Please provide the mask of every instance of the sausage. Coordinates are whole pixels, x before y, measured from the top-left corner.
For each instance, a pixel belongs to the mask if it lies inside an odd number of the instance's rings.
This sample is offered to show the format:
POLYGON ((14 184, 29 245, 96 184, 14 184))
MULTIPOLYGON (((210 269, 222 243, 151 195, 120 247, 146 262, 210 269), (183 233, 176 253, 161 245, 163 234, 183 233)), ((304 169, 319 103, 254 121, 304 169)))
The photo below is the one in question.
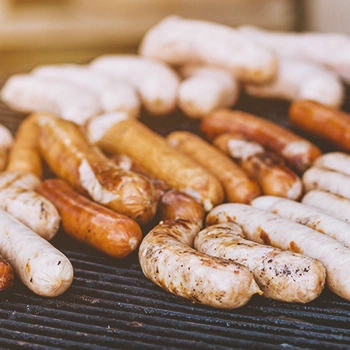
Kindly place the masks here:
POLYGON ((115 163, 125 170, 131 170, 143 174, 149 178, 153 185, 157 193, 158 211, 159 211, 161 220, 173 220, 178 219, 191 220, 197 223, 200 228, 202 227, 205 214, 203 207, 190 196, 183 192, 170 188, 164 181, 152 178, 148 174, 142 167, 129 157, 124 155, 116 155, 111 158, 115 163))
POLYGON ((118 111, 124 112, 131 117, 136 117, 139 115, 141 103, 136 91, 129 83, 111 77, 92 70, 86 66, 70 64, 65 64, 61 65, 56 65, 42 66, 38 67, 31 73, 36 76, 61 80, 83 87, 85 89, 91 90, 97 97, 102 108, 105 112, 118 111))
POLYGON ((7 160, 9 150, 13 143, 13 137, 10 131, 4 126, 0 124, 0 171, 1 171, 5 168, 7 160))
POLYGON ((59 214, 53 204, 35 191, 13 186, 0 190, 0 208, 8 213, 46 240, 51 240, 56 234, 59 228, 60 220, 59 214))
POLYGON ((91 135, 98 135, 93 139, 102 150, 109 154, 124 154, 131 157, 139 164, 153 177, 164 181, 171 187, 187 193, 203 205, 206 210, 210 210, 214 206, 222 202, 224 196, 222 187, 219 181, 213 176, 187 156, 172 148, 164 138, 154 132, 138 121, 133 119, 126 119, 118 121, 112 121, 108 129, 104 120, 102 120, 100 126, 97 117, 93 122, 88 124, 88 134, 91 140, 91 135), (102 130, 98 129, 101 125, 102 130))
POLYGON ((80 192, 89 194, 95 201, 132 218, 141 223, 147 222, 154 216, 156 209, 155 191, 149 180, 143 176, 132 172, 124 171, 107 158, 98 148, 89 144, 75 124, 46 115, 38 113, 37 122, 40 127, 39 145, 42 154, 52 171, 58 176, 67 181, 80 192))
POLYGON ((208 138, 212 139, 220 134, 227 132, 240 133, 246 137, 260 144, 269 150, 285 158, 287 162, 298 174, 302 174, 312 163, 315 159, 321 155, 320 149, 305 139, 282 127, 272 122, 244 112, 221 109, 213 112, 203 119, 201 123, 201 129, 208 138))
POLYGON ((245 92, 252 96, 262 98, 279 98, 291 101, 302 99, 307 99, 316 101, 323 104, 335 107, 339 107, 343 103, 344 97, 344 87, 340 79, 337 74, 319 65, 313 63, 295 59, 285 58, 279 59, 279 67, 277 77, 272 82, 261 86, 250 84, 245 85, 245 92))
POLYGON ((179 82, 179 78, 175 72, 169 66, 158 60, 154 60, 134 55, 104 55, 96 59, 89 64, 89 69, 108 75, 126 82, 132 85, 138 92, 145 108, 150 114, 157 115, 165 115, 173 111, 176 107, 176 99, 179 82))
POLYGON ((350 224, 330 215, 325 214, 321 211, 316 209, 311 206, 286 199, 270 196, 264 196, 254 199, 251 203, 251 205, 256 208, 271 212, 281 217, 309 227, 338 241, 349 248, 350 246, 350 224))
POLYGON ((328 169, 345 174, 350 176, 350 157, 348 154, 340 152, 331 152, 329 153, 323 154, 323 155, 317 158, 313 164, 314 167, 324 168, 328 169))
POLYGON ((75 239, 91 246, 114 258, 122 258, 128 255, 137 248, 141 241, 142 237, 142 232, 138 224, 133 220, 91 201, 77 193, 68 183, 60 179, 50 179, 44 181, 37 190, 42 195, 52 202, 58 210, 62 218, 62 226, 66 233, 75 239))
POLYGON ((195 249, 205 254, 221 258, 228 259, 247 267, 253 274, 255 280, 263 292, 265 297, 287 302, 292 302, 307 303, 317 298, 323 289, 326 276, 325 269, 319 261, 302 255, 293 253, 270 247, 249 241, 243 238, 242 229, 236 224, 231 222, 210 226, 199 232, 195 239, 194 244, 195 249))
POLYGON ((202 63, 220 67, 228 70, 236 75, 239 80, 258 84, 265 83, 273 79, 276 73, 277 67, 277 62, 275 54, 272 50, 267 49, 259 43, 248 40, 236 30, 227 26, 205 21, 185 19, 177 16, 168 16, 146 33, 141 43, 139 53, 144 56, 160 60, 175 66, 193 63, 202 63))
POLYGON ((205 214, 203 207, 198 203, 190 196, 180 191, 173 189, 169 189, 160 199, 158 205, 158 209, 160 213, 161 220, 170 220, 181 219, 195 222, 201 229, 203 226, 203 222, 205 214))
POLYGON ((264 194, 284 197, 296 200, 301 197, 303 189, 301 179, 289 168, 285 164, 283 159, 277 155, 273 153, 265 151, 259 144, 249 141, 241 135, 235 134, 223 134, 213 139, 213 144, 225 153, 234 158, 247 173, 249 175, 258 182, 264 194))
POLYGON ((340 196, 330 193, 318 190, 312 190, 304 195, 302 199, 302 203, 316 208, 321 211, 339 219, 350 222, 350 200, 340 196))
POLYGON ((329 107, 313 101, 302 100, 300 101, 294 101, 289 108, 288 115, 290 121, 293 126, 305 132, 319 137, 335 146, 339 149, 345 151, 350 151, 350 114, 341 111, 335 108, 329 107))
POLYGON ((350 82, 350 66, 349 62, 350 54, 350 41, 347 34, 335 33, 321 33, 309 32, 297 33, 273 31, 266 30, 250 26, 238 27, 239 32, 245 36, 247 40, 254 40, 272 50, 277 54, 279 58, 285 57, 297 59, 322 65, 332 70, 342 77, 346 82, 350 82))
POLYGON ((26 190, 35 190, 39 186, 41 181, 37 176, 32 173, 21 171, 7 171, 0 173, 0 190, 2 190, 10 187, 14 187, 26 190))
POLYGON ((197 65, 185 65, 178 70, 184 78, 180 83, 178 91, 178 104, 180 109, 188 116, 192 118, 201 118, 215 109, 221 107, 232 107, 237 101, 239 96, 240 86, 234 75, 226 70, 215 67, 197 65))
POLYGON ((73 279, 73 268, 67 257, 60 252, 44 239, 5 212, 0 209, 0 219, 1 223, 0 232, 0 253, 6 260, 10 261, 15 273, 26 286, 33 292, 41 296, 50 297, 55 297, 65 292, 71 284, 73 279))
POLYGON ((233 221, 240 225, 246 238, 261 244, 271 245, 278 248, 288 250, 305 255, 320 261, 326 270, 326 282, 329 289, 336 294, 345 299, 350 300, 350 250, 340 243, 333 239, 310 228, 280 217, 274 214, 243 204, 225 204, 216 207, 207 215, 207 225, 233 221))
POLYGON ((209 172, 221 181, 224 188, 227 200, 231 202, 249 203, 254 198, 260 195, 260 190, 258 184, 249 178, 247 174, 235 163, 219 151, 199 137, 188 132, 182 131, 175 131, 168 135, 167 139, 171 146, 185 153, 209 172))
POLYGON ((350 199, 350 176, 330 170, 321 168, 312 167, 305 172, 302 178, 305 190, 308 191, 315 189, 333 193, 344 197, 350 199))
POLYGON ((43 171, 42 166, 38 143, 39 131, 38 127, 34 121, 33 116, 29 116, 21 123, 17 131, 14 143, 11 149, 6 170, 9 171, 22 171, 31 173, 35 175, 40 179, 41 179, 43 175, 43 171))
POLYGON ((8 290, 13 286, 14 280, 14 276, 12 268, 10 264, 4 259, 0 256, 0 292, 2 292, 8 290))
POLYGON ((246 267, 227 260, 211 257, 196 251, 190 247, 199 229, 195 223, 183 220, 169 220, 162 222, 147 234, 140 245, 139 254, 139 259, 142 270, 146 277, 167 291, 195 302, 219 308, 233 309, 242 306, 247 303, 253 294, 261 292, 255 281, 251 272, 246 267))
POLYGON ((103 112, 97 98, 94 93, 87 89, 77 86, 73 84, 55 79, 46 78, 30 75, 18 74, 11 77, 7 80, 1 91, 1 99, 12 109, 22 112, 47 112, 55 114, 64 119, 72 121, 78 124, 83 124, 88 119, 103 112))

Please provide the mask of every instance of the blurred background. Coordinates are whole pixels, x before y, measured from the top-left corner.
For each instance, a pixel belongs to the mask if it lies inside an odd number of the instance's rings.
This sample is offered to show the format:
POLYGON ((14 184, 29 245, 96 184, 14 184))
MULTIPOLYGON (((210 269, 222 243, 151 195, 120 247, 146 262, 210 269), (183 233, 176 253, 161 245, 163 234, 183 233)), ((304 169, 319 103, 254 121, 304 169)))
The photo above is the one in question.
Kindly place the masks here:
POLYGON ((9 74, 26 71, 39 64, 70 62, 84 63, 103 53, 114 52, 136 52, 138 44, 146 30, 168 15, 175 14, 191 18, 210 20, 233 26, 250 24, 276 30, 297 31, 309 30, 318 31, 334 31, 350 33, 350 24, 347 18, 350 8, 350 0, 198 0, 37 0, 0 0, 0 74, 9 74))

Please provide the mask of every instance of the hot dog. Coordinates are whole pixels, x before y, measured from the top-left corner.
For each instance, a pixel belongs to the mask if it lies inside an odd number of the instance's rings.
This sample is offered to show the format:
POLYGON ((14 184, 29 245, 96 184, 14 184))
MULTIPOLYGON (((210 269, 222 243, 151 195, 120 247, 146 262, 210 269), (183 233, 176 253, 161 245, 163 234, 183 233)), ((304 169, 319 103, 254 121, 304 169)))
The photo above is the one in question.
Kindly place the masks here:
POLYGON ((350 300, 350 250, 340 243, 329 237, 307 227, 282 218, 274 214, 243 204, 231 204, 219 205, 211 211, 207 217, 207 225, 233 221, 240 225, 246 238, 261 244, 271 245, 281 249, 289 250, 317 259, 323 264, 326 269, 326 282, 328 287, 331 291, 345 299, 350 300))
POLYGON ((164 289, 172 293, 199 303, 214 307, 231 309, 242 306, 248 302, 252 295, 261 292, 254 280, 251 272, 243 266, 227 260, 211 257, 196 251, 190 247, 193 243, 194 236, 198 233, 199 229, 195 223, 182 220, 170 220, 162 222, 147 234, 141 244, 139 251, 139 259, 142 270, 145 276, 164 289))
POLYGON ((8 171, 17 171, 17 170, 31 173, 35 175, 39 178, 42 178, 43 173, 41 161, 38 144, 39 130, 33 118, 34 117, 27 117, 20 125, 17 131, 14 143, 11 149, 8 162, 6 169, 8 171))
POLYGON ((60 252, 44 239, 5 212, 0 209, 0 219, 1 223, 0 230, 0 253, 6 260, 11 261, 12 266, 16 274, 21 280, 30 290, 39 295, 49 297, 57 296, 66 291, 71 284, 73 279, 73 269, 69 260, 60 252))
POLYGON ((325 270, 321 263, 316 260, 302 255, 289 252, 259 244, 243 239, 242 229, 236 224, 232 222, 210 226, 199 232, 194 241, 194 247, 201 252, 213 256, 228 259, 247 267, 251 270, 257 283, 263 292, 265 297, 288 302, 293 302, 306 303, 318 297, 324 287, 326 275, 325 270))
POLYGON ((41 152, 53 172, 60 177, 66 180, 79 191, 83 193, 88 193, 95 201, 123 214, 135 219, 140 223, 148 222, 154 215, 156 210, 155 190, 148 179, 141 175, 131 172, 124 171, 107 158, 98 148, 89 144, 77 126, 68 121, 61 120, 49 115, 37 114, 37 122, 40 128, 40 132, 39 143, 41 152))
POLYGON ((312 167, 305 172, 302 178, 305 190, 308 191, 316 189, 328 192, 339 195, 346 198, 350 199, 350 176, 330 170, 321 168, 312 167))
POLYGON ((4 259, 0 256, 0 292, 7 290, 9 290, 12 286, 14 282, 14 277, 12 268, 10 264, 4 259))
POLYGON ((329 107, 313 101, 302 100, 300 101, 295 101, 290 105, 288 116, 293 126, 308 133, 319 137, 329 142, 338 148, 345 151, 350 151, 350 115, 335 108, 329 107))
POLYGON ((171 187, 184 192, 190 195, 204 206, 206 210, 209 210, 215 205, 223 202, 223 190, 219 181, 213 176, 187 156, 171 147, 164 138, 154 132, 138 121, 133 119, 116 121, 112 120, 109 129, 103 119, 100 124, 97 118, 88 124, 88 133, 89 137, 96 141, 99 147, 108 154, 125 154, 136 160, 152 177, 163 180, 171 187))
POLYGON ((249 139, 257 142, 271 151, 284 157, 289 165, 300 174, 304 172, 321 153, 320 149, 305 139, 282 127, 272 122, 241 111, 233 111, 225 109, 221 109, 213 112, 203 119, 201 125, 201 129, 210 140, 224 132, 240 133, 249 139))
POLYGON ((330 193, 318 190, 312 190, 304 195, 302 199, 302 203, 316 208, 321 211, 342 220, 350 222, 350 200, 340 196, 330 193))
POLYGON ((0 190, 2 190, 10 187, 14 187, 19 188, 25 190, 35 190, 40 184, 40 180, 37 176, 32 173, 25 172, 21 171, 5 171, 7 172, 2 172, 0 175, 0 190))
POLYGON ((270 196, 262 196, 253 200, 251 204, 253 207, 271 212, 279 216, 299 223, 335 239, 349 248, 350 248, 350 224, 330 215, 328 215, 308 205, 302 204, 291 200, 270 196))
POLYGON ((235 163, 226 156, 198 136, 184 131, 178 131, 170 134, 167 137, 168 142, 175 148, 186 154, 202 166, 220 180, 224 188, 227 200, 231 202, 249 203, 254 198, 260 195, 260 190, 258 184, 249 178, 247 174, 235 163))
POLYGON ((1 171, 5 168, 7 160, 7 158, 9 150, 13 143, 13 137, 10 131, 4 126, 0 124, 0 171, 1 171))
POLYGON ((239 134, 223 134, 213 139, 213 144, 221 150, 235 159, 250 176, 257 181, 261 188, 263 193, 267 195, 272 195, 289 198, 295 200, 299 199, 302 194, 302 183, 299 177, 289 168, 285 164, 283 159, 277 155, 273 153, 265 151, 259 144, 249 141, 239 134))
POLYGON ((119 214, 92 201, 80 195, 65 181, 58 179, 50 179, 43 182, 37 190, 41 194, 53 203, 60 213, 62 220, 62 225, 66 233, 75 239, 91 246, 114 258, 122 258, 128 255, 137 248, 142 238, 142 233, 140 228, 135 221, 123 215, 119 214))

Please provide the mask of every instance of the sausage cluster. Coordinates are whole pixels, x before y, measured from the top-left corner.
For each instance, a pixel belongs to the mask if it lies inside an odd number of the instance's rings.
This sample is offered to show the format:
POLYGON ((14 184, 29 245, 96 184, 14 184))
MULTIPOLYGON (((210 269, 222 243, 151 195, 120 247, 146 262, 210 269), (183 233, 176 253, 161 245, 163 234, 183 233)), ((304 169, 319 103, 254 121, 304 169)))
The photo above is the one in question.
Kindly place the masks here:
MULTIPOLYGON (((140 47, 140 55, 115 55, 99 57, 86 66, 72 65, 38 67, 28 74, 15 75, 8 80, 1 92, 2 100, 16 110, 33 113, 22 122, 15 137, 4 127, 0 126, 0 273, 0 291, 11 288, 15 275, 33 292, 42 296, 53 297, 64 293, 72 283, 74 272, 70 261, 49 242, 61 226, 70 237, 113 258, 121 259, 138 250, 138 258, 144 275, 165 290, 194 302, 214 307, 230 309, 244 306, 255 293, 278 301, 307 303, 318 297, 325 286, 344 299, 350 300, 350 170, 350 155, 339 152, 323 154, 316 145, 292 131, 258 116, 230 109, 239 98, 240 89, 254 96, 280 98, 292 101, 288 116, 294 127, 326 140, 342 151, 349 151, 350 116, 336 109, 342 102, 344 92, 341 79, 350 79, 341 68, 345 63, 334 66, 323 56, 307 50, 302 55, 294 37, 285 35, 286 43, 276 34, 245 27, 235 29, 212 23, 171 16, 146 32, 140 47), (136 119, 142 106, 153 117, 171 113, 178 106, 188 117, 201 119, 199 135, 179 130, 162 137, 136 119), (42 160, 46 162, 55 178, 44 178, 42 160), (290 42, 289 56, 282 47, 290 42)), ((300 40, 310 40, 318 48, 323 35, 300 40)), ((326 39, 323 45, 332 47, 326 39)))

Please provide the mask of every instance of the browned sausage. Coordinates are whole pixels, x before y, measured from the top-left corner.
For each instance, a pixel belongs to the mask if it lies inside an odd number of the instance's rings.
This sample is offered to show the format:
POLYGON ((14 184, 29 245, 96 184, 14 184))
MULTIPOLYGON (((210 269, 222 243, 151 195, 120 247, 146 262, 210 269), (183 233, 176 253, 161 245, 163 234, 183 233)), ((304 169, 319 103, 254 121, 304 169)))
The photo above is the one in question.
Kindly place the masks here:
POLYGON ((244 112, 225 109, 221 109, 213 112, 203 119, 201 125, 201 130, 211 139, 225 132, 241 133, 248 138, 258 143, 277 154, 283 156, 287 161, 290 166, 300 174, 306 170, 321 153, 320 149, 310 142, 288 130, 272 122, 244 112))
POLYGON ((10 264, 4 259, 0 256, 0 292, 3 291, 7 290, 11 288, 14 282, 14 276, 12 268, 10 264))
POLYGON ((249 175, 256 180, 261 187, 262 191, 265 195, 269 195, 287 198, 296 200, 301 197, 303 189, 301 179, 289 168, 285 164, 283 158, 273 153, 265 151, 260 145, 254 142, 250 142, 241 135, 237 134, 223 134, 213 139, 213 144, 236 160, 249 175))
POLYGON ((247 176, 248 175, 232 160, 214 147, 199 137, 191 133, 183 131, 176 131, 168 135, 167 139, 170 144, 177 149, 186 154, 221 181, 225 191, 226 197, 229 202, 248 203, 261 194, 258 184, 247 176))
POLYGON ((42 178, 42 172, 43 174, 41 159, 38 144, 39 131, 38 127, 35 122, 35 116, 31 115, 24 120, 20 125, 18 130, 16 134, 15 140, 12 146, 8 161, 6 171, 21 171, 28 172, 34 174, 40 178, 42 178))
POLYGON ((98 204, 93 202, 77 193, 68 183, 60 179, 51 179, 43 182, 39 187, 37 191, 48 199, 55 205, 61 216, 62 220, 62 225, 67 234, 79 241, 87 244, 114 258, 122 258, 128 255, 137 248, 142 238, 142 233, 140 228, 135 221, 121 214, 115 212, 98 204))
MULTIPOLYGON (((210 210, 214 206, 222 202, 224 195, 222 187, 219 181, 212 175, 186 155, 172 148, 165 139, 151 130, 137 120, 129 119, 115 122, 108 130, 103 129, 102 136, 96 137, 98 146, 104 151, 110 154, 125 154, 136 160, 151 176, 164 181, 170 186, 186 193, 190 195, 203 205, 206 210, 210 210)), ((101 121, 101 126, 98 125, 98 118, 95 118, 94 123, 89 125, 88 129, 95 128, 88 132, 91 134, 105 124, 101 121)))
POLYGON ((123 170, 106 157, 98 148, 88 143, 79 129, 74 123, 56 118, 52 116, 42 114, 37 116, 37 122, 40 127, 40 135, 39 139, 40 149, 46 161, 54 173, 67 181, 80 192, 89 194, 95 201, 136 220, 140 223, 148 222, 154 216, 156 209, 156 201, 154 188, 147 178, 133 172, 123 170))
POLYGON ((330 142, 341 150, 350 151, 350 114, 343 112, 338 109, 326 106, 317 102, 305 100, 301 100, 299 101, 294 101, 291 105, 289 111, 289 119, 294 126, 308 133, 319 137, 330 142))

